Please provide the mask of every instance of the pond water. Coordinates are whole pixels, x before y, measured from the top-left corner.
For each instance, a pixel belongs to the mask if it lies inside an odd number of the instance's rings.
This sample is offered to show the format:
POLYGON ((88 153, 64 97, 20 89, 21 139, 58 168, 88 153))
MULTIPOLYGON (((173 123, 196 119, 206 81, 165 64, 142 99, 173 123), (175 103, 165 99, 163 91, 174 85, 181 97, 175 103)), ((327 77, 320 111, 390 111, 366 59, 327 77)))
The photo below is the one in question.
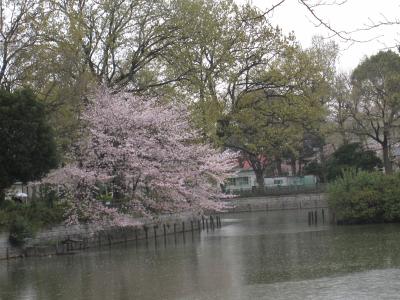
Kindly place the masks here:
POLYGON ((6 261, 0 262, 0 300, 29 299, 35 300, 66 299, 108 299, 277 299, 400 299, 400 224, 392 224, 353 226, 333 226, 326 224, 308 226, 306 211, 278 211, 269 212, 224 215, 223 227, 214 231, 173 236, 167 238, 159 237, 157 241, 151 240, 87 251, 71 256, 59 256, 6 261))

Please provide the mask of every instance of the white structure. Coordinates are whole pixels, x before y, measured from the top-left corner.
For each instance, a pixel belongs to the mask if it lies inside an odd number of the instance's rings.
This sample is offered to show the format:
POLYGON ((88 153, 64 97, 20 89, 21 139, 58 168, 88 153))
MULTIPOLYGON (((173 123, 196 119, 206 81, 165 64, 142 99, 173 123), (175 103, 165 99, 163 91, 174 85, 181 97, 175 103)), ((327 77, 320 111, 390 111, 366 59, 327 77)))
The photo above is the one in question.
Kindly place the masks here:
POLYGON ((6 192, 6 199, 18 198, 19 199, 24 201, 28 201, 26 200, 31 197, 34 192, 34 188, 21 182, 15 182, 6 192))
MULTIPOLYGON (((231 193, 243 191, 252 191, 257 187, 257 183, 255 174, 253 170, 249 169, 244 170, 242 169, 235 174, 235 176, 229 177, 225 186, 225 191, 231 193)), ((317 180, 316 176, 312 175, 308 175, 304 176, 297 176, 275 177, 264 177, 264 184, 266 189, 271 189, 280 187, 297 186, 314 186, 317 184, 317 180)))

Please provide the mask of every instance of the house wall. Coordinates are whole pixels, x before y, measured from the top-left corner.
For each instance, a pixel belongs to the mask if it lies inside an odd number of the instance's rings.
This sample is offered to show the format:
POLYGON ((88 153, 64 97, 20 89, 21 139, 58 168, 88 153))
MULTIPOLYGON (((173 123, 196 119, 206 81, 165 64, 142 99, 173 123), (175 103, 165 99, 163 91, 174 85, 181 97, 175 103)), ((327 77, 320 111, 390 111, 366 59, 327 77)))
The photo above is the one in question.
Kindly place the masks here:
POLYGON ((272 178, 264 178, 264 183, 266 187, 281 186, 285 186, 289 185, 289 181, 288 177, 274 177, 272 178))
MULTIPOLYGON (((240 170, 233 176, 228 181, 225 187, 226 191, 234 192, 237 191, 248 191, 254 189, 252 188, 257 186, 256 177, 254 171, 250 170, 240 170), (242 179, 246 177, 246 180, 242 179)), ((303 176, 269 177, 264 178, 264 183, 266 188, 270 188, 282 186, 306 186, 315 185, 317 182, 316 176, 312 175, 303 176)))
POLYGON ((256 186, 256 177, 254 172, 253 171, 245 170, 239 170, 234 176, 230 177, 231 180, 225 185, 226 190, 232 191, 247 190, 251 190, 253 186, 256 186), (240 179, 243 178, 247 178, 247 183, 240 179))

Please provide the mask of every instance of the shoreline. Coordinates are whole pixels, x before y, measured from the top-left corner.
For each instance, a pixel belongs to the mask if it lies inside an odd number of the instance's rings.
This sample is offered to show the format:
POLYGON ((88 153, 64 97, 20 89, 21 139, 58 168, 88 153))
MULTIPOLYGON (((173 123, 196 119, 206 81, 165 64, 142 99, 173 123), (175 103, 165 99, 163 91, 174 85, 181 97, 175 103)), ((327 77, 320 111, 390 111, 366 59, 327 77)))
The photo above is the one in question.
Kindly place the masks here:
POLYGON ((221 227, 220 216, 216 214, 211 215, 181 215, 161 216, 157 221, 149 219, 138 221, 137 225, 122 227, 111 226, 107 227, 100 227, 93 225, 86 224, 69 226, 61 225, 45 230, 39 231, 34 238, 27 240, 25 244, 21 247, 16 247, 11 245, 8 240, 8 233, 4 232, 0 237, 0 260, 6 260, 19 258, 74 254, 80 251, 91 248, 99 248, 103 246, 142 240, 155 239, 160 236, 175 235, 180 233, 207 230, 212 230, 221 227))
POLYGON ((121 227, 112 226, 104 227, 88 224, 67 226, 63 225, 56 226, 49 229, 39 231, 34 238, 30 239, 21 247, 12 246, 8 240, 8 232, 0 233, 0 260, 5 260, 17 258, 74 254, 85 249, 94 248, 133 241, 145 240, 192 231, 213 230, 222 226, 219 216, 226 213, 242 213, 246 212, 306 209, 327 208, 326 194, 320 194, 303 194, 283 196, 268 197, 234 198, 229 200, 230 208, 223 212, 206 215, 190 214, 164 215, 154 219, 135 219, 136 225, 121 227))

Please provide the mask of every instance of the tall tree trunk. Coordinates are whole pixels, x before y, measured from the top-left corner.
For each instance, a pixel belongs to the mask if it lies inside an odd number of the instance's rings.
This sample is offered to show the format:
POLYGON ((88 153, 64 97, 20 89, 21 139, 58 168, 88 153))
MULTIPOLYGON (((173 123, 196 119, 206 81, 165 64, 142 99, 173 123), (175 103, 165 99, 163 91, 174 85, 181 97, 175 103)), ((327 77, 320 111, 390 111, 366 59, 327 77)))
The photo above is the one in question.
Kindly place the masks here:
POLYGON ((276 158, 276 171, 277 169, 278 176, 282 176, 282 162, 281 158, 276 158))
POLYGON ((295 157, 291 157, 291 168, 292 176, 296 176, 297 175, 296 164, 296 159, 295 157))
POLYGON ((254 172, 256 176, 257 185, 257 189, 260 190, 264 191, 265 188, 264 179, 265 163, 263 158, 258 155, 254 154, 247 153, 246 156, 247 156, 247 160, 251 165, 254 172))
POLYGON ((347 131, 346 131, 344 123, 346 122, 343 121, 339 121, 339 130, 338 130, 340 134, 342 139, 342 143, 345 145, 347 145, 349 142, 347 135, 347 131))
POLYGON ((349 144, 349 140, 348 139, 345 131, 344 130, 341 132, 342 138, 342 143, 345 145, 349 144))
POLYGON ((383 162, 385 170, 385 174, 390 174, 393 172, 392 168, 392 164, 390 158, 390 151, 388 141, 388 139, 386 135, 382 144, 383 158, 383 162))
POLYGON ((256 179, 258 187, 256 187, 260 190, 264 190, 265 189, 264 178, 264 170, 260 169, 254 169, 255 175, 256 175, 256 179))

